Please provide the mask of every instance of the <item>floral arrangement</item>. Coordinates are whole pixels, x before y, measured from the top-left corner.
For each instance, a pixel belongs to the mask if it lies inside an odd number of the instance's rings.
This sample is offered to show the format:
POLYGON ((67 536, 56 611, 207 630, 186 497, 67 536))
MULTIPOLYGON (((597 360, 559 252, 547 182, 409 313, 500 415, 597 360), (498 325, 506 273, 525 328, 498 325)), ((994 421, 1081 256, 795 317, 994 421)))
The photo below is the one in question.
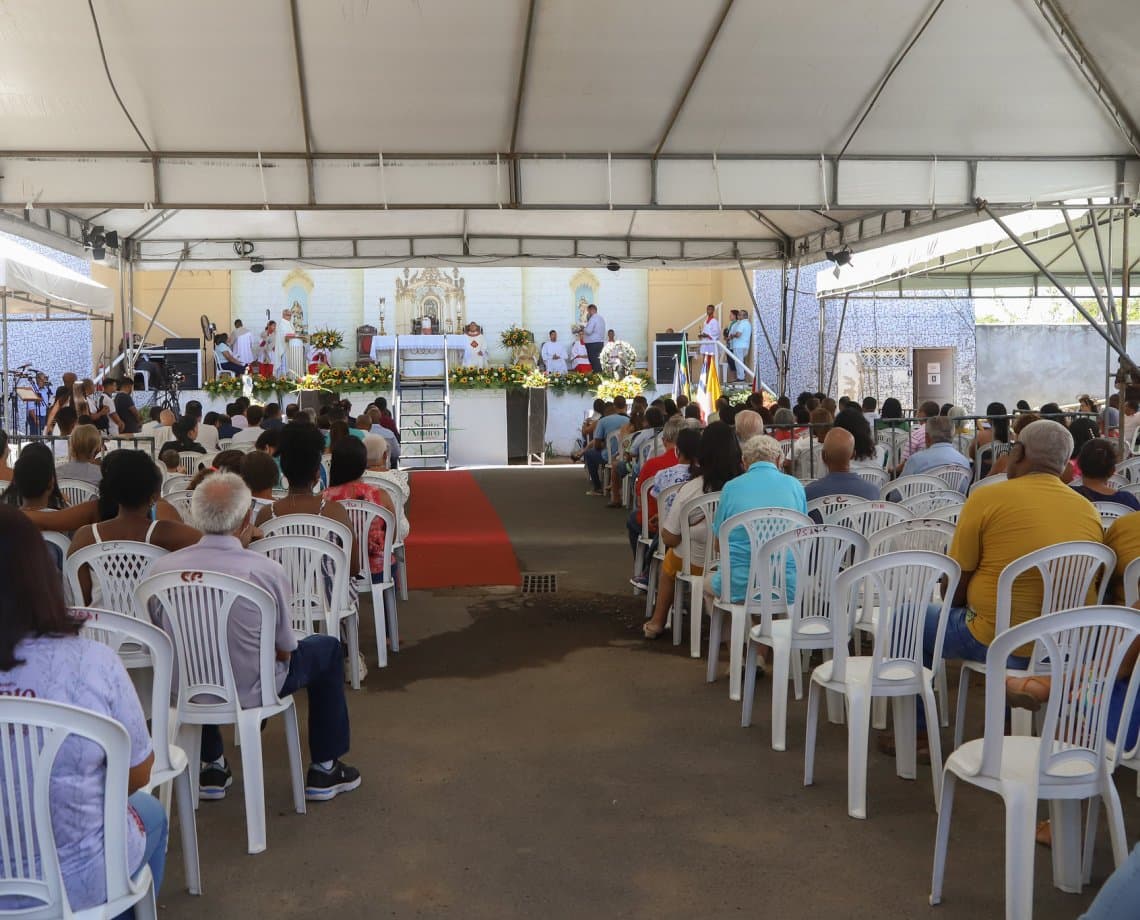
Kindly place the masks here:
POLYGON ((312 347, 316 349, 330 351, 342 348, 344 343, 344 335, 338 330, 326 328, 315 330, 309 337, 309 342, 312 347))
POLYGON ((360 367, 344 368, 322 367, 316 375, 321 388, 336 392, 349 390, 360 391, 373 391, 391 388, 393 377, 391 368, 373 364, 369 364, 360 367))
POLYGON ((534 341, 533 333, 516 325, 512 325, 501 332, 500 338, 502 345, 507 348, 513 349, 522 347, 534 341))
POLYGON ((750 388, 741 388, 737 389, 725 390, 723 394, 729 401, 732 406, 737 407, 744 405, 753 392, 750 388))
POLYGON ((221 397, 240 396, 243 391, 243 381, 241 376, 226 376, 205 382, 204 390, 212 396, 221 397))
POLYGON ((528 370, 514 365, 503 367, 458 367, 451 370, 449 376, 450 387, 454 389, 502 389, 520 386, 528 370))
POLYGON ((546 373, 536 368, 532 368, 525 374, 520 382, 521 387, 528 389, 548 389, 550 382, 550 378, 546 373))
POLYGON ((598 397, 608 401, 619 395, 629 400, 640 395, 645 387, 645 379, 641 376, 631 374, 619 379, 606 379, 598 387, 596 393, 598 397))
POLYGON ((635 348, 628 342, 619 340, 605 344, 601 351, 599 359, 604 369, 609 372, 609 376, 616 378, 629 375, 633 370, 637 356, 635 348))

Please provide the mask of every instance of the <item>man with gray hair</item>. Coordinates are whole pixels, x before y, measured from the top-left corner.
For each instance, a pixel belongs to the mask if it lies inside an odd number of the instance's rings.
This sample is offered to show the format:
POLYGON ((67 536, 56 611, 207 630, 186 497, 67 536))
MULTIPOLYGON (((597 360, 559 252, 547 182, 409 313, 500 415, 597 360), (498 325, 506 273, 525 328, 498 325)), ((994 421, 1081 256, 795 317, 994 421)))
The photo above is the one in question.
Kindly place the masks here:
POLYGON ((954 465, 970 470, 972 463, 953 446, 953 422, 948 416, 934 416, 925 421, 925 434, 926 448, 912 454, 903 467, 902 475, 923 474, 939 466, 954 465))
MULTIPOLYGON (((1103 531, 1099 516, 1090 502, 1067 486, 1061 479, 1073 449, 1073 438, 1064 426, 1052 420, 1040 420, 1025 426, 1010 451, 1006 482, 991 483, 974 491, 963 505, 949 553, 962 569, 946 623, 942 652, 944 659, 983 662, 996 632, 997 590, 999 575, 1009 563, 1033 551, 1068 541, 1103 542, 1103 531)), ((1012 587, 1010 626, 1041 616, 1043 584, 1039 577, 1017 579, 1012 587)), ((925 664, 930 667, 939 624, 940 605, 932 605, 927 609, 924 639, 925 664)), ((893 741, 880 737, 880 750, 893 754, 893 741)), ((1011 655, 1010 666, 1025 668, 1027 659, 1011 655)), ((919 710, 920 752, 925 728, 922 706, 919 710)), ((1029 647, 1017 650, 1027 656, 1029 647)))
POLYGON ((734 426, 739 443, 743 444, 752 438, 763 434, 763 420, 759 413, 749 409, 743 409, 736 412, 734 420, 734 426))
MULTIPOLYGON (((191 517, 203 534, 198 544, 170 553, 152 563, 147 575, 169 572, 216 572, 240 578, 268 591, 276 608, 275 636, 277 693, 286 697, 305 687, 308 697, 308 736, 311 761, 306 780, 306 799, 323 802, 358 787, 361 781, 359 771, 338 759, 349 750, 349 721, 344 692, 344 667, 341 643, 335 636, 315 635, 298 640, 291 627, 291 583, 282 565, 260 553, 244 548, 252 532, 250 516, 251 493, 240 477, 223 471, 207 477, 192 494, 191 517)), ((243 707, 260 706, 260 611, 249 602, 238 600, 232 608, 228 640, 234 677, 243 707)), ((205 799, 223 799, 233 777, 225 759, 221 734, 217 726, 203 726, 200 759, 200 796, 205 799)))

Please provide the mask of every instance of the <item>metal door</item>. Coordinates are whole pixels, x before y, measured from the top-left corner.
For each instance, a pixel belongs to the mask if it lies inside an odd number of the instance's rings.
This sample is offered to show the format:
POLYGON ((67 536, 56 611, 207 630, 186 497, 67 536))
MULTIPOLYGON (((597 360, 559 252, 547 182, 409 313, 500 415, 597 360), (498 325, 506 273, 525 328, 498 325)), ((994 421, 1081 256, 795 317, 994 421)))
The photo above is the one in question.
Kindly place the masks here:
POLYGON ((914 403, 916 407, 926 400, 932 400, 941 405, 955 402, 955 349, 951 347, 945 348, 914 348, 913 353, 913 371, 914 403))

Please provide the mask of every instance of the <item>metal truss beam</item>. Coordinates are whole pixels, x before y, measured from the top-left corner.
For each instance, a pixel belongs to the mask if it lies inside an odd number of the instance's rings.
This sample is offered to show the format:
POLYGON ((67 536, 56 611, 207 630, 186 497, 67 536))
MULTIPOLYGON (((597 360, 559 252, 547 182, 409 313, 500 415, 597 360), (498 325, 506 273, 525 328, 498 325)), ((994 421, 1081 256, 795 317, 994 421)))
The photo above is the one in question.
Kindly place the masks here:
MULTIPOLYGON (((310 113, 301 39, 299 30, 297 0, 290 0, 290 23, 298 85, 301 118, 306 157, 306 167, 309 205, 316 203, 313 167, 313 148, 310 113)), ((154 166, 157 186, 158 167, 157 160, 154 166)))

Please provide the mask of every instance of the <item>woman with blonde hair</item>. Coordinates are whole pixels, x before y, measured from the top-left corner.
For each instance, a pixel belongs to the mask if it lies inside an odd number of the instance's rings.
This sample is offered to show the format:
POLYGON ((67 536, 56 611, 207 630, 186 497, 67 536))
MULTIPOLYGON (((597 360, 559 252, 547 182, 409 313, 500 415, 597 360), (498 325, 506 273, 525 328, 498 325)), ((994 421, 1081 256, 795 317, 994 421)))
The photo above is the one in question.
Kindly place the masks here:
POLYGON ((99 484, 101 476, 101 469, 98 457, 104 448, 101 433, 94 425, 85 424, 76 426, 69 439, 69 462, 60 465, 56 472, 57 478, 83 481, 95 485, 99 484))

